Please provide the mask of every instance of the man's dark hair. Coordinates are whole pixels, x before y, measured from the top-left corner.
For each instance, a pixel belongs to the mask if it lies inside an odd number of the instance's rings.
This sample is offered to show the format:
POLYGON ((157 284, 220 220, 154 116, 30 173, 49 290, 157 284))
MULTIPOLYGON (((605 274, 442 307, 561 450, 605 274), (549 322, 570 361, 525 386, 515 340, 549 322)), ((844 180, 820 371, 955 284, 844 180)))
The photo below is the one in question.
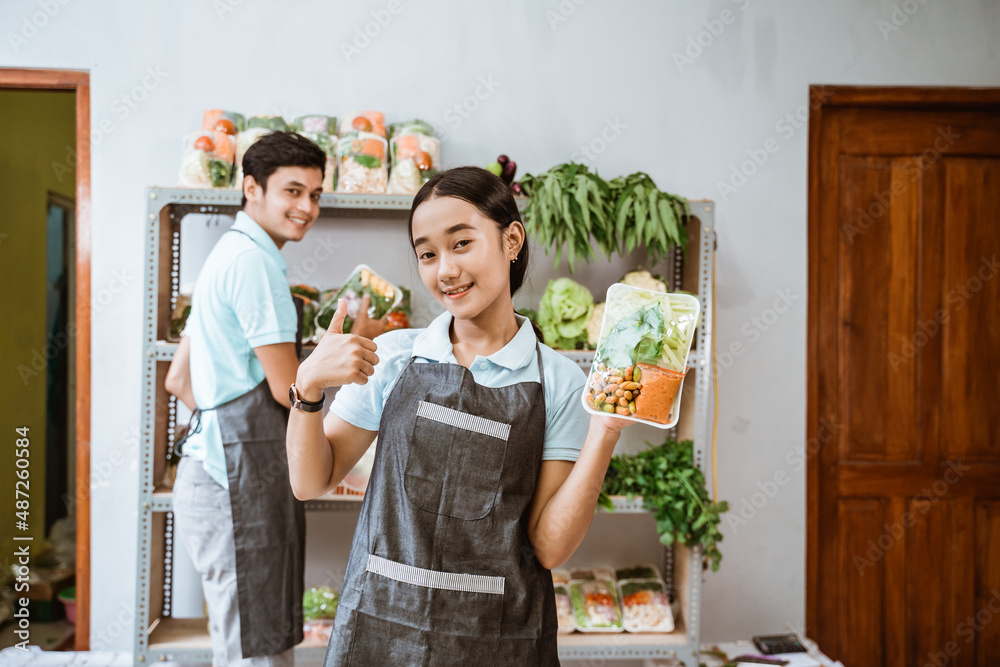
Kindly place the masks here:
MULTIPOLYGON (((326 158, 325 152, 311 140, 296 133, 279 131, 266 135, 250 146, 244 155, 242 163, 244 177, 252 176, 266 194, 267 179, 279 168, 288 166, 319 168, 321 172, 325 172, 326 158)), ((247 201, 245 195, 242 200, 242 207, 246 205, 247 201)))

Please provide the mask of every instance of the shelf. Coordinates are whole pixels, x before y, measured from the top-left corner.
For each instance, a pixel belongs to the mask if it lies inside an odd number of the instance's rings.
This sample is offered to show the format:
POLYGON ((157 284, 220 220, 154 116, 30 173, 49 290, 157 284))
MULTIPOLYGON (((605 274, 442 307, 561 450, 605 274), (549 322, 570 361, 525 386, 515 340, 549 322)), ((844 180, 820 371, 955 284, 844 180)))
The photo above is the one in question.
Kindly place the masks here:
MULTIPOLYGON (((673 633, 634 634, 630 633, 576 633, 558 636, 559 655, 561 659, 587 659, 610 658, 637 659, 674 656, 686 645, 688 640, 683 624, 679 624, 673 633)), ((149 644, 146 653, 148 661, 173 661, 211 659, 211 643, 207 628, 207 620, 203 618, 184 619, 160 618, 153 625, 149 634, 149 644)), ((327 645, 307 640, 297 646, 295 650, 296 661, 323 660, 327 645)))
MULTIPOLYGON (((306 510, 317 511, 355 511, 359 509, 363 500, 363 496, 328 494, 305 502, 306 510)), ((152 494, 152 499, 148 506, 154 512, 172 512, 172 487, 157 487, 152 494)))

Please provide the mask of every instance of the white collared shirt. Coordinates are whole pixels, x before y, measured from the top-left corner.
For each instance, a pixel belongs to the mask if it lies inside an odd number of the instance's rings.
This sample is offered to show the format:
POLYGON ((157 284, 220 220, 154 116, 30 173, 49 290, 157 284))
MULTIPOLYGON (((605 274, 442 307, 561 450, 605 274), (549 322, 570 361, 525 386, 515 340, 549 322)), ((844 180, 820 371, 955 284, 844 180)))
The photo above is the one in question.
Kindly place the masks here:
MULTIPOLYGON (((374 373, 365 385, 348 385, 340 388, 330 409, 342 419, 359 428, 372 431, 378 430, 383 408, 400 373, 412 356, 416 363, 457 363, 449 334, 452 316, 446 312, 439 316, 425 329, 406 329, 389 332, 375 339, 379 360, 374 373)), ((576 461, 589 427, 589 415, 583 407, 581 397, 587 376, 576 363, 540 343, 544 367, 546 422, 543 460, 576 461)), ((478 384, 489 387, 500 387, 527 381, 539 381, 536 359, 536 337, 529 321, 517 315, 519 331, 502 349, 486 357, 477 356, 469 368, 478 384)))

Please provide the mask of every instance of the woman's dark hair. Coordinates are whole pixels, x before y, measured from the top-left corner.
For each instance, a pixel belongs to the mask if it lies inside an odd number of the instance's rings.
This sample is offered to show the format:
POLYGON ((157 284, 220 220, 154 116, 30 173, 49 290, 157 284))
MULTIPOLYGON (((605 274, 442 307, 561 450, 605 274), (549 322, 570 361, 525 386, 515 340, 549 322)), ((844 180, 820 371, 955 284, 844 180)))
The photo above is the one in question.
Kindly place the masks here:
MULTIPOLYGON (((483 168, 468 166, 446 170, 430 178, 415 195, 408 218, 408 234, 412 249, 414 245, 412 226, 413 213, 423 201, 439 197, 453 197, 470 203, 485 217, 495 222, 500 232, 504 231, 515 221, 523 223, 515 201, 509 187, 501 178, 483 168)), ((526 237, 516 260, 510 264, 510 288, 512 297, 523 284, 529 261, 529 245, 526 237)))
MULTIPOLYGON (((326 153, 312 141, 296 133, 279 131, 266 135, 250 146, 244 155, 242 163, 244 177, 253 176, 255 181, 261 186, 262 191, 266 193, 267 181, 278 168, 287 166, 302 167, 316 167, 325 173, 326 153)), ((244 207, 247 201, 245 195, 241 201, 244 207)), ((242 182, 239 186, 242 191, 242 182)))

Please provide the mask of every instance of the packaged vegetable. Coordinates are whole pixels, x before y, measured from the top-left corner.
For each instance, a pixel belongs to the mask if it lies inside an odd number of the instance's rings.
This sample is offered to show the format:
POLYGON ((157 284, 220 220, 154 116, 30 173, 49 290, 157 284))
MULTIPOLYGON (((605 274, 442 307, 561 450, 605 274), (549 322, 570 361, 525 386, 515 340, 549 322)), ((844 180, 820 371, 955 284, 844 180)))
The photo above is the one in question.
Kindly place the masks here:
POLYGON ((574 632, 576 628, 571 599, 566 585, 555 585, 554 589, 558 622, 558 634, 568 634, 574 632))
POLYGON ((336 180, 336 159, 338 138, 325 132, 307 131, 302 130, 297 133, 314 142, 323 150, 327 157, 324 171, 323 192, 334 192, 336 180))
POLYGON ((649 424, 661 428, 669 428, 675 425, 679 417, 681 390, 689 352, 700 309, 700 301, 691 295, 655 292, 618 283, 609 288, 599 341, 589 380, 582 397, 586 409, 595 414, 613 416, 649 424))
POLYGON ((179 173, 179 183, 181 187, 194 188, 229 188, 232 182, 235 151, 235 140, 232 135, 219 131, 195 132, 184 139, 184 154, 179 173))
POLYGON ((615 570, 615 578, 619 581, 630 579, 661 579, 660 574, 655 565, 641 565, 625 568, 619 568, 615 570))
POLYGON ((391 166, 388 189, 389 194, 403 194, 414 195, 427 180, 440 170, 440 142, 433 134, 433 128, 425 122, 416 120, 392 125, 393 134, 390 143, 391 166))
POLYGON ((381 194, 387 192, 388 168, 386 160, 387 141, 384 137, 368 132, 355 132, 341 136, 337 147, 338 161, 338 175, 337 192, 344 193, 381 194))
POLYGON ((237 173, 235 181, 235 187, 241 190, 244 176, 242 164, 244 156, 249 147, 265 136, 273 131, 262 127, 253 127, 239 133, 236 138, 236 161, 237 173))
POLYGON ((599 567, 595 568, 574 568, 569 571, 569 576, 571 580, 614 579, 614 570, 609 567, 599 567))
POLYGON ((571 578, 568 570, 562 569, 552 569, 551 573, 554 584, 568 584, 572 578, 571 578))
POLYGON ((658 579, 631 579, 620 581, 618 585, 621 596, 625 629, 631 632, 672 632, 675 626, 672 612, 663 582, 658 579))
POLYGON ((598 579, 596 580, 574 581, 570 583, 570 594, 576 628, 582 632, 624 632, 624 627, 617 590, 612 579, 598 579))
POLYGON ((246 129, 260 128, 267 129, 271 131, 288 131, 289 127, 283 117, 276 115, 261 115, 259 114, 248 117, 246 123, 246 129))
POLYGON ((319 132, 333 135, 337 135, 337 121, 336 117, 321 115, 304 115, 296 118, 293 122, 292 129, 297 132, 319 132))
POLYGON ((243 115, 235 112, 230 112, 219 109, 210 109, 203 112, 202 131, 223 131, 229 134, 235 135, 245 130, 246 122, 243 115))
POLYGON ((303 620, 312 621, 319 619, 331 619, 335 618, 339 598, 339 594, 328 586, 309 587, 303 594, 303 620))
POLYGON ((339 133, 342 137, 346 134, 359 133, 372 133, 386 139, 386 129, 384 121, 384 114, 378 111, 366 110, 364 111, 353 111, 346 114, 341 120, 339 133))
POLYGON ((290 291, 294 294, 298 294, 314 301, 319 301, 320 297, 320 293, 318 289, 312 286, 304 284, 298 284, 294 285, 290 285, 290 291))
POLYGON ((583 346, 587 340, 587 325, 594 306, 593 296, 587 288, 569 278, 560 278, 549 282, 541 300, 538 313, 538 323, 541 327, 546 344, 555 349, 571 350, 583 346))
POLYGON ((412 315, 411 300, 411 294, 410 290, 400 285, 400 289, 403 295, 399 304, 386 315, 386 322, 385 331, 410 328, 410 316, 412 315))
POLYGON ((328 328, 336 311, 339 299, 345 299, 347 303, 347 315, 343 327, 343 333, 349 333, 354 319, 359 313, 363 297, 367 294, 371 299, 368 316, 373 319, 381 319, 401 302, 402 291, 377 274, 367 265, 361 264, 356 267, 342 288, 322 302, 316 317, 317 341, 328 328))

